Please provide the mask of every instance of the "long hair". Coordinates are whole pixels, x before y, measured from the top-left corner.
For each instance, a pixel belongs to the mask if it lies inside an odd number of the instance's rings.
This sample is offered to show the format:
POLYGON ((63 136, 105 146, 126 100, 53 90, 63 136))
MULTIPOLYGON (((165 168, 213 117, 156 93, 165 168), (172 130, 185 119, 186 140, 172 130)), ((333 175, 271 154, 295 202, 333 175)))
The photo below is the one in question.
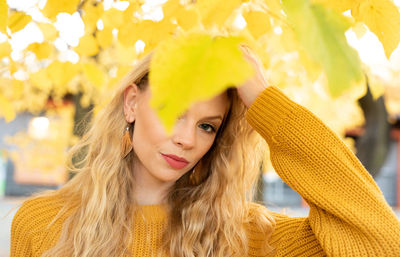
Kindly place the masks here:
MULTIPOLYGON (((259 175, 261 162, 265 157, 266 142, 249 126, 244 117, 246 108, 239 98, 235 89, 229 88, 227 92, 231 106, 227 116, 211 148, 200 161, 202 164, 196 172, 204 175, 200 185, 191 185, 189 178, 190 170, 178 180, 168 194, 169 214, 163 236, 163 252, 175 257, 236 256, 248 256, 248 241, 246 231, 246 224, 253 223, 264 235, 266 253, 273 251, 268 242, 276 223, 266 209, 252 203, 256 183, 259 175)), ((98 113, 82 138, 68 153, 68 168, 77 174, 59 190, 42 192, 39 196, 62 196, 66 202, 53 221, 62 215, 69 214, 64 222, 57 244, 42 255, 43 257, 68 256, 129 256, 128 246, 133 234, 132 229, 132 215, 138 206, 134 198, 135 183, 132 164, 135 154, 133 150, 126 158, 121 158, 121 141, 126 125, 123 108, 123 92, 128 85, 136 83, 141 91, 148 85, 147 78, 152 54, 150 53, 139 61, 131 72, 122 79, 110 103, 98 113), (83 156, 79 162, 73 161, 78 156, 83 156)))

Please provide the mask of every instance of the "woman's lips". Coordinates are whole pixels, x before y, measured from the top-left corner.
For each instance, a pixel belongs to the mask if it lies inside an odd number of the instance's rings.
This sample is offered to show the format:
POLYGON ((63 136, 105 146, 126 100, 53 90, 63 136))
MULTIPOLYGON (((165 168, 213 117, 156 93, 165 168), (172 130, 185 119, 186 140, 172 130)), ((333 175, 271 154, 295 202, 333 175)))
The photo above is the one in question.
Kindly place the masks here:
POLYGON ((162 155, 162 156, 171 167, 175 169, 181 169, 188 165, 188 162, 184 161, 180 161, 173 158, 169 155, 160 154, 162 155))

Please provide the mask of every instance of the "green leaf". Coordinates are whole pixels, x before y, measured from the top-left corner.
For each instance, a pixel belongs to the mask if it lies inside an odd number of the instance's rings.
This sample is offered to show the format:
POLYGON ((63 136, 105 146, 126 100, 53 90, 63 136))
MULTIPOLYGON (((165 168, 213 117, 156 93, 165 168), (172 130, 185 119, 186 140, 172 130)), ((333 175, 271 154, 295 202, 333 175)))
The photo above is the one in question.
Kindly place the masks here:
POLYGON ((326 74, 328 81, 328 85, 332 96, 336 97, 354 85, 361 82, 364 78, 361 63, 357 53, 348 43, 345 37, 345 31, 351 26, 344 16, 330 9, 325 9, 322 5, 316 4, 310 4, 308 0, 282 0, 283 6, 288 19, 292 26, 300 43, 311 58, 322 66, 326 74))
POLYGON ((177 118, 185 112, 195 102, 212 98, 225 90, 231 86, 240 84, 244 82, 254 74, 254 71, 250 64, 245 60, 243 54, 239 48, 240 38, 236 37, 214 37, 205 34, 191 33, 161 42, 155 51, 151 61, 149 78, 150 86, 152 91, 151 106, 156 110, 168 133, 171 132, 177 118))

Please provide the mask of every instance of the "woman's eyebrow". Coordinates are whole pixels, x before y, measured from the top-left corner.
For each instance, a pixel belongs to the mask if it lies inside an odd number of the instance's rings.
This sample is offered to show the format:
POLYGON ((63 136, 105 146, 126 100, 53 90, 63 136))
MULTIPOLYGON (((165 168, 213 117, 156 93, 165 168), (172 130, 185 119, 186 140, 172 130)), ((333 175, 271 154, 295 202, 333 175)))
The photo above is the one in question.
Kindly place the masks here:
POLYGON ((221 115, 216 115, 218 116, 211 116, 205 117, 202 119, 221 119, 222 120, 223 119, 221 115))

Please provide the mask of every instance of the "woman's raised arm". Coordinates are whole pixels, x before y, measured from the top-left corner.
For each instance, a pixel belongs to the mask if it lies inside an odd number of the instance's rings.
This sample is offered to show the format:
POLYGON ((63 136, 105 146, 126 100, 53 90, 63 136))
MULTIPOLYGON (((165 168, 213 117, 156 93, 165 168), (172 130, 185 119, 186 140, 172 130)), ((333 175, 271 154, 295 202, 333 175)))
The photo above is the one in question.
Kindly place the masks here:
POLYGON ((336 256, 400 256, 400 223, 375 182, 371 176, 347 146, 318 118, 308 110, 292 101, 277 88, 272 86, 264 90, 251 105, 246 114, 247 120, 263 137, 269 145, 271 161, 276 171, 283 181, 300 194, 310 206, 309 216, 305 218, 290 218, 283 215, 277 217, 277 227, 272 238, 272 243, 277 249, 277 256, 307 256, 318 253, 321 255, 336 256))

